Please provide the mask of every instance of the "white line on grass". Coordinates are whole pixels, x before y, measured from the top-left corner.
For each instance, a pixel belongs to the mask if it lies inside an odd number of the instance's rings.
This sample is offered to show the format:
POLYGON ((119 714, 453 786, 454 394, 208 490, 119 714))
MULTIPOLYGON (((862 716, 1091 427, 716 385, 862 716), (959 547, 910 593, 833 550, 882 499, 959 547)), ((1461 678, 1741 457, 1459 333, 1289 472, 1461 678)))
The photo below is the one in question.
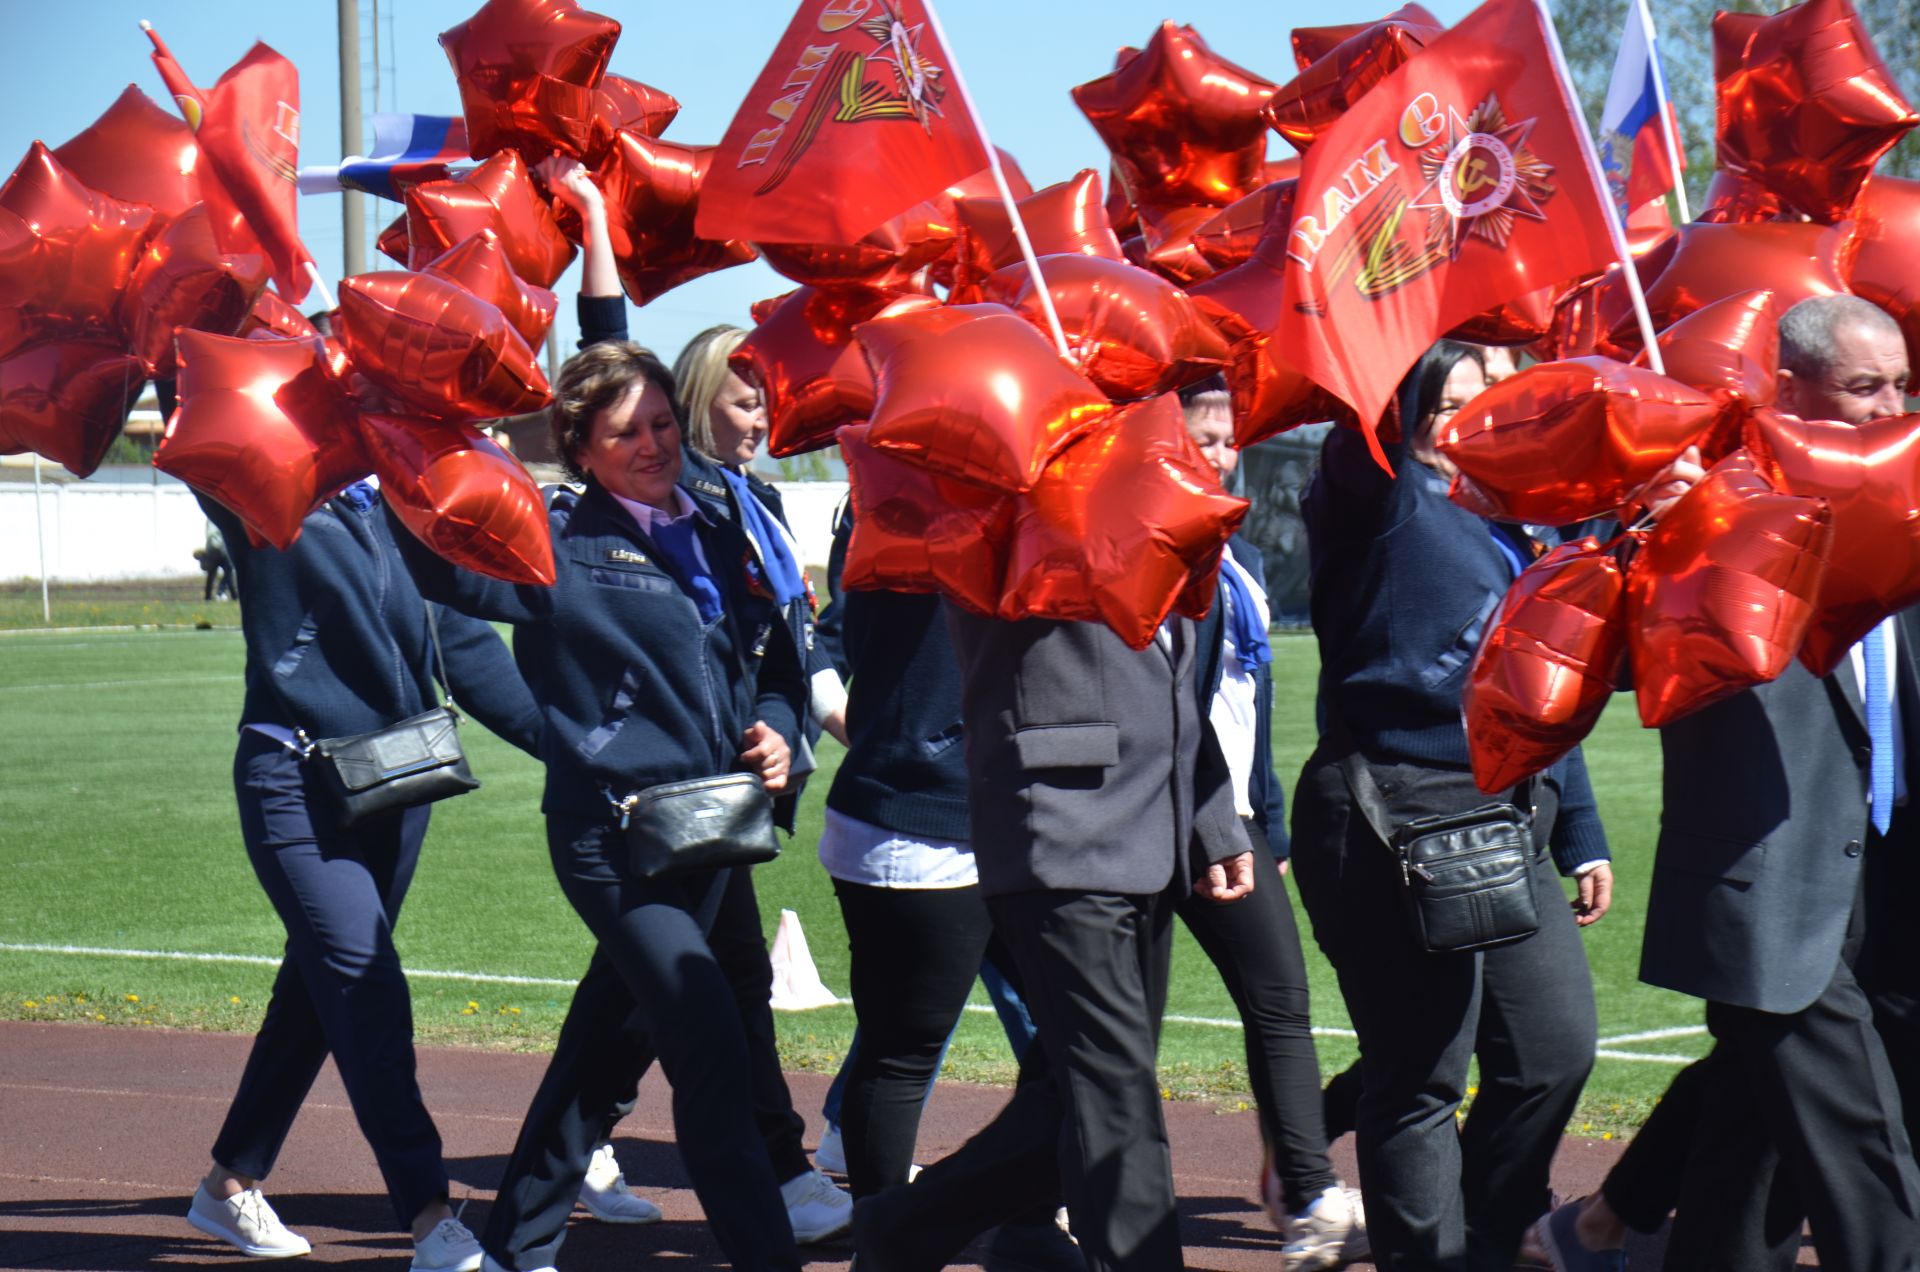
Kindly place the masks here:
POLYGON ((1705 1025, 1694 1025, 1667 1028, 1602 1038, 1598 1040, 1598 1045, 1604 1047, 1705 1035, 1708 1031, 1705 1025))
POLYGON ((76 690, 139 687, 159 685, 224 683, 240 683, 239 675, 229 674, 216 676, 159 677, 151 678, 88 682, 61 682, 34 684, 0 685, 0 692, 13 691, 76 690))

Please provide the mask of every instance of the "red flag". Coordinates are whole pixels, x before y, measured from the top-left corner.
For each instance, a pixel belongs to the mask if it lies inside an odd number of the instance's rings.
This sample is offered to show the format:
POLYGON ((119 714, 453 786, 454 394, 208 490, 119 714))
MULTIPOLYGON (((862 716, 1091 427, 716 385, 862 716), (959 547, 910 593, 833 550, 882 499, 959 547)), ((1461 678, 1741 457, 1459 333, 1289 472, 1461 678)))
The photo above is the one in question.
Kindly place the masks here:
POLYGON ((917 203, 988 167, 988 158, 924 0, 804 0, 717 149, 702 192, 695 230, 705 239, 850 244, 917 203))
POLYGON ((194 133, 205 165, 199 177, 218 246, 225 253, 260 253, 268 260, 277 292, 290 301, 298 303, 309 291, 311 258, 299 238, 297 225, 299 118, 298 69, 264 43, 257 43, 205 93, 195 87, 156 32, 148 27, 155 65, 194 133))
POLYGON ((1523 295, 1602 269, 1615 258, 1610 210, 1580 117, 1559 74, 1545 16, 1534 0, 1490 0, 1375 87, 1314 143, 1304 158, 1287 245, 1286 298, 1275 336, 1302 370, 1353 407, 1369 435, 1402 375, 1434 339, 1475 315, 1523 295))

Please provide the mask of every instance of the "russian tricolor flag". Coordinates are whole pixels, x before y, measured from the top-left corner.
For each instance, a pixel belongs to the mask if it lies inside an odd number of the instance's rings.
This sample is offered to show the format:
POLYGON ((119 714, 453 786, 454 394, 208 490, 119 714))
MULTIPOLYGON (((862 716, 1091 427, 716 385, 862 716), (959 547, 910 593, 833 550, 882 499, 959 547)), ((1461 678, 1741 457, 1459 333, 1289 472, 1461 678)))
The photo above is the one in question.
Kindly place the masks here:
POLYGON ((1676 187, 1676 171, 1685 167, 1684 151, 1679 148, 1677 119, 1673 116, 1653 39, 1651 18, 1644 0, 1632 0, 1619 54, 1614 67, 1601 120, 1603 161, 1623 222, 1631 212, 1666 195, 1676 187), (1623 143, 1631 147, 1631 162, 1623 177, 1617 146, 1623 143), (1671 130, 1661 127, 1663 108, 1671 130))
POLYGON ((448 178, 456 167, 471 166, 464 118, 379 112, 372 115, 374 134, 373 157, 349 156, 337 167, 302 168, 299 175, 300 191, 307 194, 355 190, 402 202, 406 188, 423 182, 448 178))

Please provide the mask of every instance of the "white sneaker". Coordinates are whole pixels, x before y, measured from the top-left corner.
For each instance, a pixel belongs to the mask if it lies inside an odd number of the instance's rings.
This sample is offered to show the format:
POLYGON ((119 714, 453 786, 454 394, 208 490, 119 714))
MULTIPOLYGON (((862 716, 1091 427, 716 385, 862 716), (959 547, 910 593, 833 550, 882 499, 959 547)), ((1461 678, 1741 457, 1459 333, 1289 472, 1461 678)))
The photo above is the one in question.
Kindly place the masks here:
POLYGON ((1341 1268, 1370 1255, 1370 1246, 1366 1236, 1364 1212, 1359 1191, 1336 1185, 1328 1188, 1300 1214, 1289 1219, 1283 1229, 1282 1265, 1286 1272, 1319 1272, 1341 1268))
MULTIPOLYGON (((513 1268, 509 1269, 498 1263, 489 1256, 484 1256, 481 1266, 481 1272, 514 1272, 513 1268)), ((551 1266, 541 1268, 521 1270, 523 1272, 557 1272, 557 1269, 551 1266)))
POLYGON ((484 1260, 484 1253, 475 1235, 456 1218, 443 1219, 425 1238, 415 1242, 415 1253, 410 1272, 479 1272, 484 1260))
POLYGON ((848 1193, 840 1189, 818 1170, 810 1170, 781 1185, 781 1192, 796 1244, 811 1244, 847 1231, 852 1223, 853 1201, 848 1193))
POLYGON ((591 1157, 578 1200, 579 1204, 599 1221, 618 1224, 645 1224, 659 1221, 663 1216, 659 1206, 629 1190, 611 1144, 604 1143, 597 1148, 591 1157))
POLYGON ((226 1242, 250 1256, 260 1258, 282 1258, 306 1255, 312 1250, 307 1240, 285 1227, 257 1187, 245 1190, 224 1201, 213 1197, 203 1183, 195 1190, 187 1217, 190 1224, 202 1232, 226 1242))
POLYGON ((846 1172, 846 1163, 842 1133, 837 1125, 829 1123, 822 1135, 813 1156, 816 1167, 821 1171, 844 1176, 846 1172))

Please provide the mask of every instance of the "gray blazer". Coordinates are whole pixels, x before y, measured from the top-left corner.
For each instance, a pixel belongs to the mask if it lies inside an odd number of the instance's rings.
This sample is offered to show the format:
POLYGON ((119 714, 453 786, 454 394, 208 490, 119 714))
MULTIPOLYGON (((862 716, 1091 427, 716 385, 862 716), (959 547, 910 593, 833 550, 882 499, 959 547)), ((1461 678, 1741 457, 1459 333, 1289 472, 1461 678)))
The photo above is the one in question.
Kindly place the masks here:
POLYGON ((948 605, 949 627, 964 679, 963 712, 973 849, 986 895, 1048 889, 1150 896, 1174 884, 1183 895, 1206 865, 1248 851, 1250 844, 1233 804, 1231 780, 1196 690, 1196 644, 1219 644, 1215 623, 1201 629, 1181 618, 1177 657, 1159 642, 1135 652, 1103 624, 1032 619, 1013 623, 984 619, 948 605))
MULTIPOLYGON (((1651 884, 1640 974, 1644 981, 1702 998, 1773 1013, 1800 1012, 1822 993, 1837 969, 1858 889, 1869 824, 1870 751, 1860 691, 1849 660, 1821 680, 1796 663, 1778 679, 1713 705, 1661 730, 1664 767, 1662 823, 1651 884)), ((1920 653, 1920 610, 1899 615, 1896 674, 1911 793, 1920 796, 1914 768, 1920 722, 1915 673, 1920 653)))

